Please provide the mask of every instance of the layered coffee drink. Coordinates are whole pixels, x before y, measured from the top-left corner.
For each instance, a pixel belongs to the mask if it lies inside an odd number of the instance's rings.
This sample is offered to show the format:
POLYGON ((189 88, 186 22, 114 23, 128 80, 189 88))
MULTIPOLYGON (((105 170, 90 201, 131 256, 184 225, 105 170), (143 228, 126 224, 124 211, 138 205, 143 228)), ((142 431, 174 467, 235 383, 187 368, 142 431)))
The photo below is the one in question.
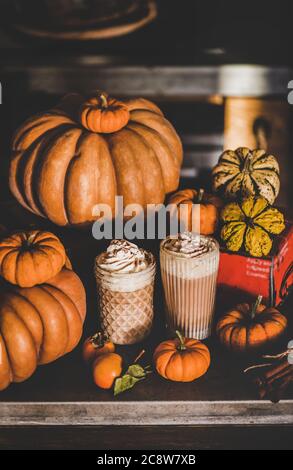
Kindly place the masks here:
POLYGON ((155 268, 155 261, 152 254, 125 240, 113 240, 110 244, 106 252, 101 254, 96 258, 95 271, 99 299, 101 326, 104 333, 116 344, 132 344, 143 340, 150 332, 152 326, 153 316, 153 299, 155 268))
POLYGON ((172 330, 179 330, 187 337, 198 339, 207 338, 211 333, 211 328, 215 303, 216 285, 219 262, 219 245, 213 238, 188 232, 171 236, 162 241, 160 249, 160 257, 162 280, 164 289, 167 321, 168 328, 172 330))

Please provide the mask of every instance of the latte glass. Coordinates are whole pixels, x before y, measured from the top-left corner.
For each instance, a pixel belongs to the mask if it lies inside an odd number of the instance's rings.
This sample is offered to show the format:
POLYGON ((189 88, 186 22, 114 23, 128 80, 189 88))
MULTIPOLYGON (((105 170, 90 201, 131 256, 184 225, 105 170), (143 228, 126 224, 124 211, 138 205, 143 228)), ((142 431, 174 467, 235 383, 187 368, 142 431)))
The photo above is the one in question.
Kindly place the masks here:
POLYGON ((160 259, 162 279, 164 291, 167 325, 172 331, 178 330, 184 334, 184 336, 197 339, 202 339, 210 337, 215 304, 216 286, 219 262, 219 245, 215 239, 201 235, 197 235, 200 237, 200 243, 208 247, 208 251, 193 257, 186 253, 171 251, 166 245, 171 236, 161 242, 160 251, 160 259))

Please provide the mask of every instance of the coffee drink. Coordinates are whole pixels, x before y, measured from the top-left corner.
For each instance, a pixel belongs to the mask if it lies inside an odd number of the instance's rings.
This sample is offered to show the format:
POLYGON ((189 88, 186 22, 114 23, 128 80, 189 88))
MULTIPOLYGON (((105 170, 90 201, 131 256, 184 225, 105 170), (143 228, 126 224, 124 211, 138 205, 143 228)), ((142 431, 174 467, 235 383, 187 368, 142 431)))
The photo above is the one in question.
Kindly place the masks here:
POLYGON ((103 332, 116 344, 131 344, 136 343, 144 339, 150 332, 153 319, 153 299, 155 268, 155 261, 153 255, 125 240, 113 240, 106 251, 96 258, 95 271, 99 300, 101 324, 103 332))
POLYGON ((217 241, 210 237, 186 232, 174 236, 170 236, 161 242, 160 255, 161 271, 165 297, 167 324, 170 330, 179 330, 187 337, 199 339, 204 339, 210 335, 215 301, 216 285, 219 261, 219 247, 217 241))

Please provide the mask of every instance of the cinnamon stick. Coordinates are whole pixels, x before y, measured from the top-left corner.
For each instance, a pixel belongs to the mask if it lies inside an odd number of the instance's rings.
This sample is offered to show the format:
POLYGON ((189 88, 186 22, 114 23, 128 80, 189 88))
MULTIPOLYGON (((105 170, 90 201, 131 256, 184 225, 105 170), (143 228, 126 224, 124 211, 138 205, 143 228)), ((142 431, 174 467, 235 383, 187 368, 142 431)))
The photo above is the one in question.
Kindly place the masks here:
POLYGON ((253 381, 256 385, 258 389, 258 394, 260 399, 266 398, 275 403, 279 401, 282 395, 293 380, 293 365, 289 363, 287 355, 278 355, 275 359, 271 357, 276 361, 272 363, 249 367, 246 371, 254 371, 256 374, 253 381))
POLYGON ((273 379, 283 372, 284 370, 289 369, 293 366, 286 360, 285 361, 281 361, 276 364, 275 364, 268 369, 264 372, 264 376, 267 380, 269 379, 273 379))

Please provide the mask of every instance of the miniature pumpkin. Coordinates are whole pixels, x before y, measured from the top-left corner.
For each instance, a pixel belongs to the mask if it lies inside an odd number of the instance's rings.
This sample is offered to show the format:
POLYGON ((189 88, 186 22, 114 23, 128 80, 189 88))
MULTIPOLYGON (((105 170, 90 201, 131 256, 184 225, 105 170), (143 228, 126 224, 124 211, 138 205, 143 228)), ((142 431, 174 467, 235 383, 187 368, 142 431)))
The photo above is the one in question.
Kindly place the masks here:
POLYGON ((83 126, 90 131, 98 133, 109 133, 116 132, 126 126, 130 118, 130 114, 126 104, 113 98, 108 98, 107 94, 102 92, 90 98, 82 104, 80 112, 80 119, 83 126))
POLYGON ((230 150, 224 151, 220 157, 218 163, 214 168, 212 173, 213 181, 213 190, 221 194, 228 199, 240 199, 245 198, 251 195, 264 197, 270 204, 273 204, 279 192, 280 187, 279 166, 275 157, 261 149, 251 150, 245 147, 240 147, 234 151, 230 150))
POLYGON ((115 345, 110 341, 100 332, 99 332, 86 339, 83 345, 83 351, 82 351, 85 362, 90 362, 94 360, 98 355, 103 354, 109 352, 115 352, 115 345))
POLYGON ((109 352, 109 353, 102 354, 97 357, 93 365, 93 375, 95 384, 99 387, 105 389, 110 389, 112 386, 116 378, 120 376, 122 372, 122 358, 119 354, 109 352))
POLYGON ((243 245, 246 251, 253 256, 258 257, 265 256, 270 253, 272 246, 272 242, 271 235, 281 234, 285 227, 283 214, 275 208, 271 207, 265 199, 261 197, 249 197, 240 204, 233 202, 227 204, 221 212, 221 219, 224 224, 221 230, 221 237, 228 249, 232 251, 239 251, 243 245))
POLYGON ((153 358, 156 369, 159 374, 166 379, 174 381, 185 382, 190 382, 202 376, 208 369, 210 365, 210 354, 207 346, 198 340, 187 338, 183 338, 178 331, 176 333, 178 337, 174 339, 165 341, 158 345, 155 350, 153 358))
POLYGON ((22 287, 31 287, 37 284, 40 284, 55 276, 67 262, 65 250, 60 240, 52 233, 44 231, 35 230, 31 231, 14 233, 0 242, 0 273, 2 277, 12 284, 16 284, 22 287))
POLYGON ((78 343, 82 334, 83 324, 86 312, 85 290, 78 276, 72 271, 65 268, 44 284, 28 288, 14 287, 0 295, 0 390, 5 389, 12 382, 22 382, 31 376, 39 364, 49 363, 71 351, 78 343))
POLYGON ((283 334, 287 326, 287 320, 285 316, 280 313, 277 309, 272 307, 268 308, 261 303, 262 298, 260 295, 254 304, 243 303, 238 305, 223 316, 219 321, 216 328, 216 332, 220 342, 230 350, 241 352, 248 352, 258 349, 275 341, 283 334))
POLYGON ((190 189, 184 189, 173 194, 169 200, 169 204, 175 204, 177 209, 179 221, 183 221, 187 223, 186 229, 190 231, 197 226, 196 220, 197 212, 193 210, 193 204, 200 204, 200 233, 204 235, 210 235, 215 232, 218 222, 219 210, 222 206, 222 202, 221 199, 213 195, 205 193, 203 189, 198 190, 190 189), (180 205, 187 205, 187 213, 180 211, 180 205))
POLYGON ((102 97, 107 101, 107 106, 113 103, 112 99, 103 95, 85 98, 79 95, 68 95, 56 108, 28 119, 18 130, 13 138, 10 172, 10 188, 15 197, 25 208, 62 226, 69 225, 87 225, 96 219, 99 205, 107 205, 115 217, 115 195, 123 196, 124 206, 132 203, 139 204, 145 209, 147 204, 163 203, 166 194, 177 189, 182 159, 182 145, 180 139, 174 129, 156 105, 144 99, 135 99, 116 103, 113 111, 101 109, 102 97))

